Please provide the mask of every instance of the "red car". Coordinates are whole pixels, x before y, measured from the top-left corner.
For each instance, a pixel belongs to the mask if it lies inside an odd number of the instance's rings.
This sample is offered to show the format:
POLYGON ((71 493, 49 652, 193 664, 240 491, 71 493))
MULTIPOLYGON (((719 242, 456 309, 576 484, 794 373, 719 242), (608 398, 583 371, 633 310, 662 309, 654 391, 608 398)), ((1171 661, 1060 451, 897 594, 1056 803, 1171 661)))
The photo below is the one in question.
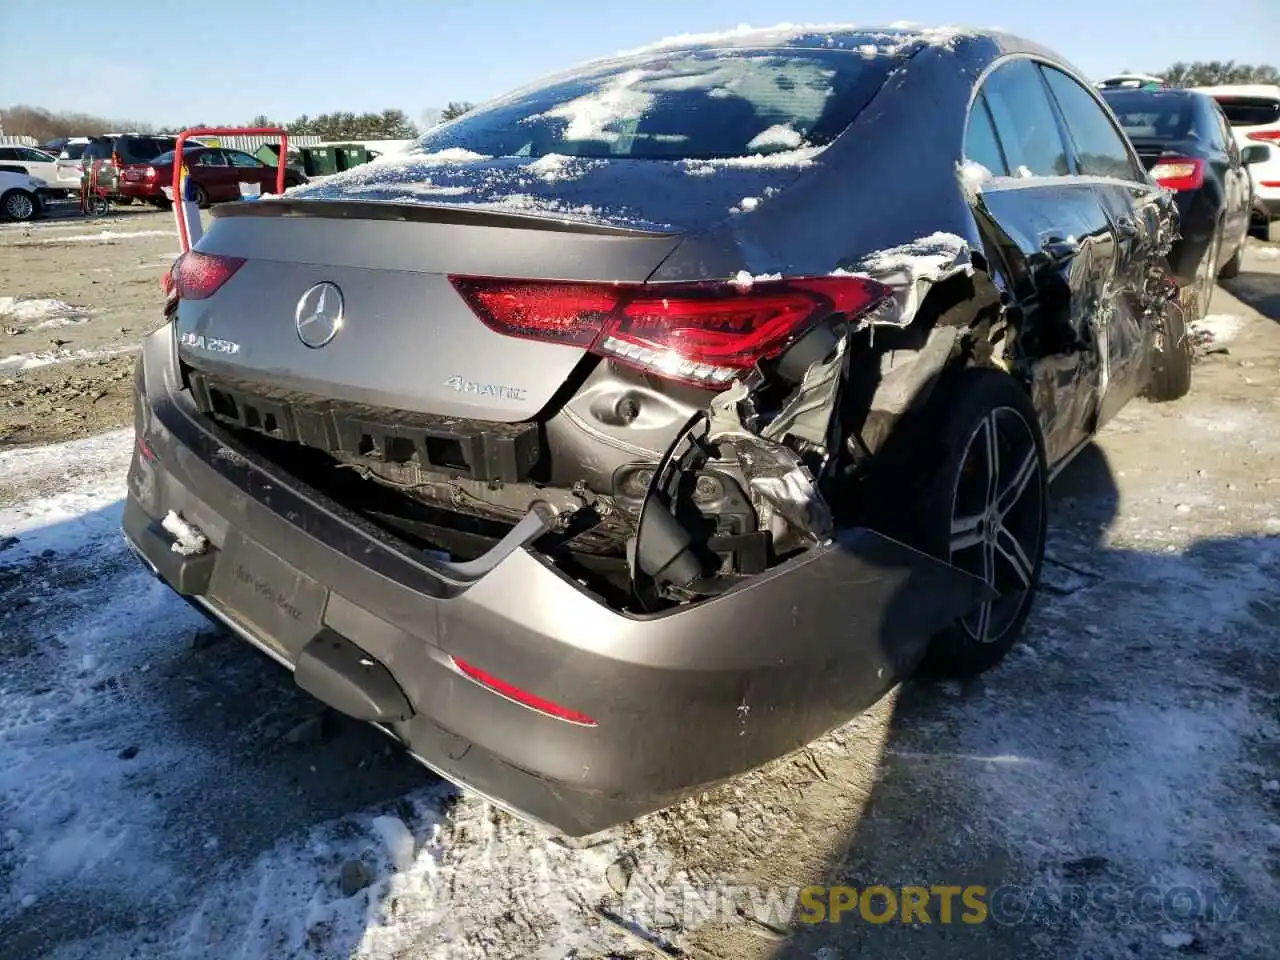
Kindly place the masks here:
MULTIPOLYGON (((184 160, 201 207, 217 202, 239 200, 241 196, 240 184, 257 184, 263 194, 276 192, 277 168, 241 151, 203 146, 184 147, 184 160)), ((121 196, 135 198, 160 207, 168 206, 169 201, 162 188, 172 186, 174 151, 158 155, 151 163, 126 165, 120 170, 117 191, 121 196)), ((307 178, 297 170, 285 169, 286 188, 307 183, 307 178)))

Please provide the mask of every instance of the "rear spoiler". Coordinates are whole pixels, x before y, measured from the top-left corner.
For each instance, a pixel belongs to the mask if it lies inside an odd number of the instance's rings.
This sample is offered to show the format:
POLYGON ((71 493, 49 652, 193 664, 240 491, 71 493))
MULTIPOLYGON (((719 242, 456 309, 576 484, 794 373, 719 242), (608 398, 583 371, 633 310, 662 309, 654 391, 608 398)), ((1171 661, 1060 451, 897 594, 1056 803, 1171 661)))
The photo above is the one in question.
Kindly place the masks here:
POLYGON ((571 234, 643 238, 676 238, 678 233, 612 225, 527 213, 501 211, 480 207, 412 202, 269 198, 218 205, 211 210, 212 217, 311 217, 328 219, 387 220, 480 226, 514 229, 538 230, 571 234))

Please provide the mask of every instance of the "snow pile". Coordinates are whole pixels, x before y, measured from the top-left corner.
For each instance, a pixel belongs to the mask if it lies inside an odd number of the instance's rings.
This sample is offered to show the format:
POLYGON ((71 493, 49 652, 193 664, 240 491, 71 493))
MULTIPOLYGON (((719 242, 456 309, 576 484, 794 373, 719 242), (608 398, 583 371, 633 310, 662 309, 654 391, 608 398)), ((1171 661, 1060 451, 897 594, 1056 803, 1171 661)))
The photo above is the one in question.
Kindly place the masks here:
POLYGON ((1223 344, 1232 340, 1249 322, 1246 318, 1236 315, 1218 315, 1209 315, 1197 320, 1193 320, 1190 325, 1191 333, 1199 339, 1207 341, 1207 345, 1214 345, 1223 344))
POLYGON ((14 297, 0 297, 0 325, 22 326, 31 329, 43 329, 83 323, 89 319, 90 312, 84 308, 78 307, 57 299, 45 299, 14 297))
POLYGON ((175 538, 171 546, 171 551, 185 557, 197 556, 204 553, 208 546, 208 540, 200 531, 171 509, 162 520, 162 527, 175 538))
POLYGON ((963 188, 968 196, 975 197, 982 192, 983 186, 994 178, 993 173, 983 165, 975 161, 967 160, 959 165, 958 169, 963 188))
POLYGON ((690 159, 677 161, 676 165, 688 174, 696 176, 708 176, 723 170, 775 170, 800 169, 810 166, 826 148, 825 146, 814 147, 810 146, 791 150, 712 159, 690 159))
POLYGON ((770 127, 754 137, 747 145, 747 149, 754 152, 770 147, 781 147, 791 149, 800 148, 803 144, 803 137, 790 126, 785 124, 779 124, 770 127))

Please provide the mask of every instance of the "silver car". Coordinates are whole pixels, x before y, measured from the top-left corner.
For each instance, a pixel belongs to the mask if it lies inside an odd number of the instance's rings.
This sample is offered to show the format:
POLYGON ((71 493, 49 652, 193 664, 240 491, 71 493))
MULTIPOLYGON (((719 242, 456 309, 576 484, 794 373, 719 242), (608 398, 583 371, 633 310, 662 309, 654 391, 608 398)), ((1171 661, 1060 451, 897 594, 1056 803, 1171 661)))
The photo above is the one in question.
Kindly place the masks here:
POLYGON ((914 671, 968 675, 996 665, 1014 643, 1030 610, 1043 559, 1049 480, 1134 395, 1173 400, 1188 390, 1190 369, 1177 293, 1164 264, 1177 216, 1085 79, 1049 51, 1006 34, 852 29, 841 31, 774 30, 656 46, 538 82, 427 133, 414 150, 266 199, 225 205, 168 277, 167 323, 146 340, 137 370, 137 440, 123 528, 141 558, 181 595, 292 670, 298 684, 338 710, 377 724, 442 775, 564 834, 586 835, 776 758, 846 721, 914 671))

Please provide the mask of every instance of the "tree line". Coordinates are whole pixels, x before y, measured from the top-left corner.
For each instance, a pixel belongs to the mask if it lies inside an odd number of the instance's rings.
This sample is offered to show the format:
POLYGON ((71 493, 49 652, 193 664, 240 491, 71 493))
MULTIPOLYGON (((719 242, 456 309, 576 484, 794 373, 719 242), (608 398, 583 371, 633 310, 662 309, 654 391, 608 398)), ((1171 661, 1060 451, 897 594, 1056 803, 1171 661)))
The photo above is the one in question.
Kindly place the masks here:
MULTIPOLYGON (((38 106, 16 105, 0 110, 0 128, 9 136, 32 136, 41 144, 60 137, 101 135, 112 132, 136 132, 142 134, 176 134, 183 129, 211 125, 204 123, 193 123, 186 127, 163 126, 144 122, 113 119, 72 111, 51 111, 38 106)), ((420 130, 401 109, 388 109, 378 113, 333 112, 312 117, 305 114, 289 122, 275 121, 265 115, 254 116, 245 126, 282 128, 295 135, 315 135, 324 140, 412 139, 420 135, 420 130)), ((452 120, 473 108, 471 102, 451 101, 443 110, 423 112, 438 116, 441 122, 452 120)))
POLYGON ((1170 86, 1179 88, 1233 84, 1249 84, 1280 85, 1280 69, 1272 65, 1258 65, 1238 64, 1233 61, 1197 61, 1189 63, 1180 61, 1172 64, 1162 72, 1155 75, 1162 77, 1170 86))

